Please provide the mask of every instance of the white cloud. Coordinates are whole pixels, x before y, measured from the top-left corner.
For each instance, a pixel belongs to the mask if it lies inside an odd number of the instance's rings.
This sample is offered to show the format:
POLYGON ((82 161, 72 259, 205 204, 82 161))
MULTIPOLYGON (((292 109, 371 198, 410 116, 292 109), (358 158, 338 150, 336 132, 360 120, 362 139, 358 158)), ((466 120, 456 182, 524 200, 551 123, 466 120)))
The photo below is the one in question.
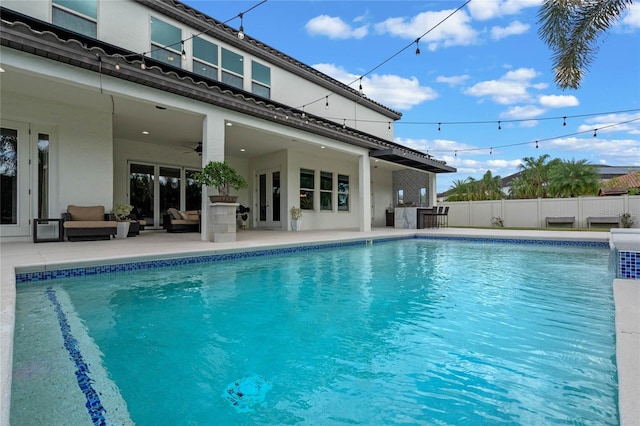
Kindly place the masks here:
POLYGON ((578 127, 577 132, 589 132, 598 129, 597 134, 617 132, 625 132, 631 135, 640 135, 640 113, 621 113, 617 114, 609 114, 586 119, 584 123, 578 127))
POLYGON ((628 6, 628 12, 621 18, 620 24, 624 29, 632 32, 635 30, 640 29, 640 3, 635 3, 628 6))
POLYGON ((592 163, 634 165, 640 165, 640 141, 632 139, 610 139, 587 137, 582 138, 576 137, 570 137, 568 138, 561 138, 544 142, 544 148, 550 147, 559 151, 567 152, 569 157, 581 159, 584 157, 584 153, 588 153, 589 158, 585 158, 592 163))
POLYGON ((519 35, 524 33, 528 31, 531 25, 521 23, 521 22, 516 20, 510 24, 506 27, 494 26, 491 30, 491 36, 494 40, 498 40, 504 38, 514 35, 519 35))
MULTIPOLYGON (((417 105, 430 100, 436 99, 438 96, 437 92, 430 87, 421 85, 416 77, 407 78, 396 75, 385 75, 373 74, 362 79, 362 84, 365 96, 392 108, 403 110, 408 110, 417 105)), ((359 80, 360 76, 350 73, 343 68, 332 64, 317 64, 312 67, 326 74, 345 84, 349 84, 356 80, 359 80)))
POLYGON ((523 119, 530 119, 538 117, 546 112, 546 110, 532 105, 528 105, 526 106, 517 106, 510 108, 505 112, 500 115, 501 118, 518 120, 523 119))
POLYGON ((472 1, 466 6, 474 20, 486 20, 520 13, 523 9, 533 7, 539 7, 542 2, 541 0, 484 0, 480 1, 472 1))
POLYGON ((389 34, 407 39, 416 39, 422 35, 427 29, 434 28, 430 33, 420 39, 427 44, 429 50, 433 51, 442 46, 463 46, 470 45, 476 42, 478 34, 469 24, 471 20, 464 11, 460 11, 451 16, 444 22, 436 27, 436 25, 445 19, 454 10, 444 10, 436 12, 429 11, 421 13, 410 19, 402 17, 390 18, 375 25, 375 30, 381 34, 389 34))
POLYGON ((453 153, 457 150, 463 151, 476 149, 477 147, 455 141, 443 139, 437 139, 431 140, 425 139, 395 138, 396 143, 415 149, 422 152, 428 152, 436 158, 441 159, 443 156, 439 154, 453 153))
POLYGON ((326 36, 332 39, 346 39, 353 38, 360 39, 364 37, 368 34, 368 26, 366 25, 355 28, 353 28, 339 17, 333 17, 326 15, 320 15, 308 21, 305 27, 307 31, 310 35, 317 35, 326 36))
POLYGON ((455 86, 464 84, 470 77, 469 75, 458 75, 456 76, 439 76, 436 78, 436 82, 441 83, 447 84, 451 86, 455 86))
POLYGON ((543 95, 539 97, 539 101, 540 105, 546 108, 557 108, 577 106, 580 104, 579 100, 575 96, 571 95, 543 95))
POLYGON ((531 97, 527 90, 530 88, 535 88, 531 81, 534 78, 539 74, 531 68, 519 68, 519 69, 507 72, 504 76, 497 80, 490 80, 478 83, 463 92, 469 96, 482 97, 491 97, 494 102, 506 105, 529 101, 531 97))

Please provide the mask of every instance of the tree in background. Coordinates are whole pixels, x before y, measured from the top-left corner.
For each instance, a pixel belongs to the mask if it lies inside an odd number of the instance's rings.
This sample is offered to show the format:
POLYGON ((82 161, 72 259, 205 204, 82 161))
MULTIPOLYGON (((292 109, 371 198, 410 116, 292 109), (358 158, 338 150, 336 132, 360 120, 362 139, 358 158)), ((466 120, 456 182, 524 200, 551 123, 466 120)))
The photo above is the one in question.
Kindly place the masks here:
POLYGON ((585 160, 577 160, 573 160, 567 161, 558 161, 551 166, 549 173, 549 197, 562 198, 575 197, 583 195, 597 195, 599 185, 599 177, 596 168, 585 160))
POLYGON ((523 162, 518 167, 522 174, 511 182, 510 195, 513 198, 523 199, 542 198, 547 198, 548 176, 550 165, 547 161, 550 157, 547 153, 535 159, 532 157, 527 157, 523 158, 523 162))
POLYGON ((603 1, 583 0, 545 0, 540 9, 538 16, 541 25, 538 32, 540 37, 553 50, 553 62, 555 73, 555 82, 562 89, 570 88, 575 89, 579 88, 582 79, 598 50, 598 39, 622 14, 633 2, 633 0, 607 0, 603 1))
POLYGON ((502 188, 500 176, 493 176, 491 171, 487 171, 479 181, 470 177, 463 180, 455 180, 451 189, 447 197, 447 201, 470 201, 493 200, 501 199, 505 198, 502 188))

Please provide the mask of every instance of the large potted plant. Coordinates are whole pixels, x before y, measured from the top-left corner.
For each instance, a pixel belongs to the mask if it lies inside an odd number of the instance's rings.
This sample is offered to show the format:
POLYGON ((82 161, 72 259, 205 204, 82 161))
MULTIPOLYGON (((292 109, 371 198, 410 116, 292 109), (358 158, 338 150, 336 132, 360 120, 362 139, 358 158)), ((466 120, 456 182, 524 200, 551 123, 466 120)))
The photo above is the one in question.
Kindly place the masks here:
POLYGON ((126 238, 129 232, 131 221, 130 216, 133 206, 126 204, 115 204, 112 209, 111 213, 115 216, 117 222, 117 229, 116 238, 121 239, 126 238))
POLYGON ((248 183, 245 178, 241 176, 238 172, 224 161, 210 161, 202 170, 194 175, 194 179, 199 183, 208 187, 215 187, 218 191, 218 195, 210 196, 211 202, 227 202, 232 203, 236 202, 238 197, 230 195, 230 190, 233 189, 237 190, 248 187, 248 183))

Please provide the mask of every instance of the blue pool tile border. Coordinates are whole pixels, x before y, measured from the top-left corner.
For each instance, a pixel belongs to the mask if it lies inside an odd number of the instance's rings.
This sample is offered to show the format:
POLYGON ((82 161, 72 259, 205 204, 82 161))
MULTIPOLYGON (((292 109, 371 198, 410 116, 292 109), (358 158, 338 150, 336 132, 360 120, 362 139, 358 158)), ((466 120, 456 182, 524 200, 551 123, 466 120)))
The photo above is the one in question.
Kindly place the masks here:
POLYGON ((251 251, 206 255, 144 261, 120 263, 104 265, 21 273, 16 273, 16 284, 45 281, 58 279, 90 276, 109 273, 122 272, 168 267, 198 264, 290 253, 311 251, 375 243, 382 243, 416 238, 430 240, 448 240, 465 242, 498 243, 509 243, 535 245, 570 246, 605 248, 609 247, 608 242, 543 240, 531 239, 506 239, 415 235, 415 236, 357 240, 344 242, 268 249, 251 251))
POLYGON ((64 346, 67 350, 70 358, 74 363, 76 367, 75 375, 79 387, 85 396, 86 401, 85 406, 94 425, 106 426, 106 421, 103 414, 106 410, 103 406, 97 393, 91 384, 92 381, 89 375, 89 368, 83 358, 79 348, 77 339, 73 335, 65 314, 57 298, 55 291, 52 287, 47 287, 46 292, 48 298, 52 304, 57 316, 62 335, 64 342, 64 346))
POLYGON ((640 253, 636 252, 628 251, 619 251, 618 254, 618 277, 626 279, 640 279, 640 253))
POLYGON ((421 235, 416 235, 415 238, 433 240, 450 240, 470 242, 491 243, 507 243, 514 244, 537 245, 566 246, 600 248, 609 248, 609 242, 593 241, 582 241, 560 240, 532 239, 500 238, 484 238, 445 236, 421 235))

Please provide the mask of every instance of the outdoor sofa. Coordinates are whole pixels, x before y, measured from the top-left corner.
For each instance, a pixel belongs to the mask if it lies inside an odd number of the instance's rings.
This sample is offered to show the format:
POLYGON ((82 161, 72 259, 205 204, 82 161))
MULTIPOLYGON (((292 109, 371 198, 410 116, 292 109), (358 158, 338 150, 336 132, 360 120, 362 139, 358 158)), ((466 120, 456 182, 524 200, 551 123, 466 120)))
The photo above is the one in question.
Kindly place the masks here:
POLYGON ((81 206, 69 205, 66 212, 62 213, 63 225, 64 233, 68 241, 110 240, 111 236, 115 236, 117 231, 117 223, 113 214, 105 212, 104 206, 81 206))
POLYGON ((169 208, 163 218, 163 228, 171 233, 176 232, 200 232, 200 211, 198 210, 180 211, 174 208, 169 208))

